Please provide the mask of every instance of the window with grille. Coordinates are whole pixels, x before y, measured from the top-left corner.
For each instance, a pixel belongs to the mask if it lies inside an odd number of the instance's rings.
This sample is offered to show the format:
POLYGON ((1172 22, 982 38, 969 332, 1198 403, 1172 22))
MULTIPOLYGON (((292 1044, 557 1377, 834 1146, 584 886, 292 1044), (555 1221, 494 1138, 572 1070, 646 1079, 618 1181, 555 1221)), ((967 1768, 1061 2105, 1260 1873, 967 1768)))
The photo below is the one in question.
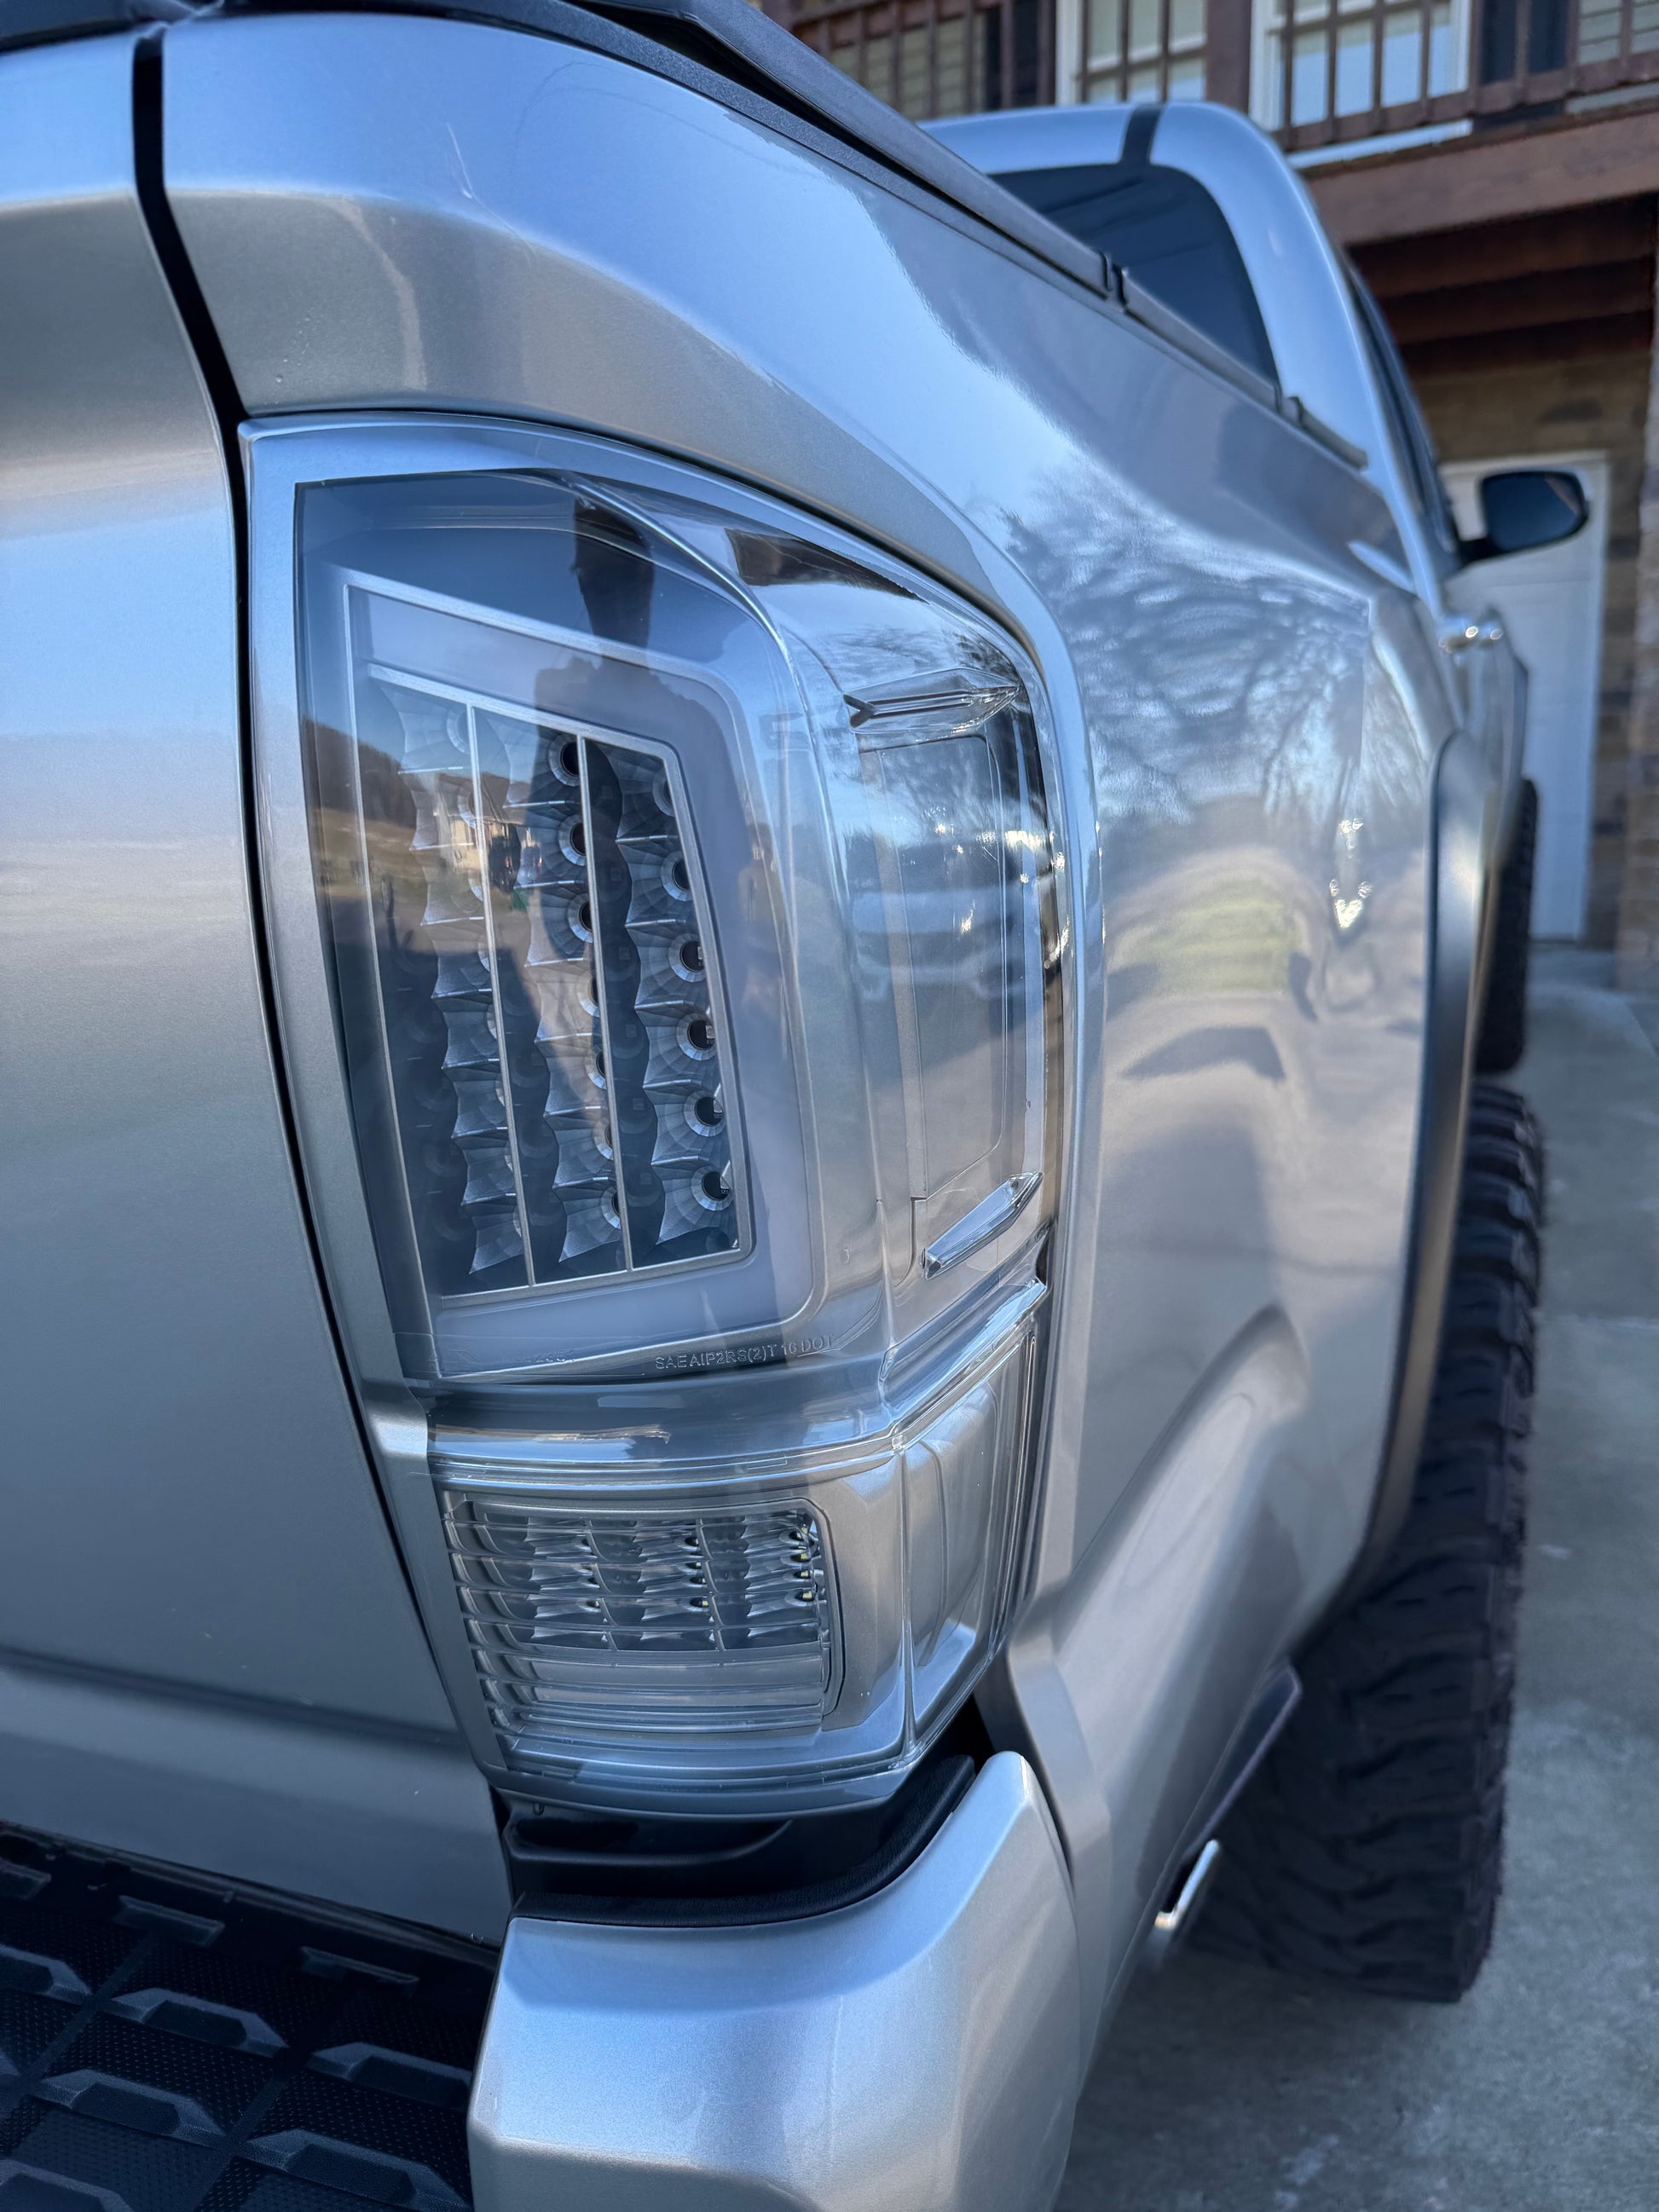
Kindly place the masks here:
POLYGON ((1252 113, 1265 127, 1277 131, 1405 106, 1465 88, 1468 76, 1468 0, 1407 0, 1407 4, 1377 6, 1370 0, 1259 0, 1255 20, 1252 113))
POLYGON ((1576 60, 1581 64, 1613 62, 1631 54, 1659 51, 1659 0, 1579 0, 1576 60), (1624 30, 1628 7, 1628 35, 1624 30))
POLYGON ((1038 104, 1052 98, 1054 0, 878 0, 878 3, 801 9, 792 20, 796 34, 851 77, 916 121, 1038 104))
POLYGON ((1208 0, 1085 0, 1082 95, 1088 100, 1157 101, 1205 98, 1208 0))

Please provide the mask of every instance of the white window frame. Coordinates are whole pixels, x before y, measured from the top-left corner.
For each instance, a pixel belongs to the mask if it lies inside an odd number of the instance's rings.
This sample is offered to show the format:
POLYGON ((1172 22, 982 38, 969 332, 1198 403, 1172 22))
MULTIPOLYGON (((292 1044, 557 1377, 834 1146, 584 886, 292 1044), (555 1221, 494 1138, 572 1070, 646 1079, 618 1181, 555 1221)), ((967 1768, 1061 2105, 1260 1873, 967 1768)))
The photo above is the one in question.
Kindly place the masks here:
MULTIPOLYGON (((1251 27, 1249 114, 1263 129, 1291 128, 1288 114, 1278 124, 1272 119, 1276 81, 1282 73, 1269 68, 1269 57, 1275 29, 1272 21, 1273 0, 1254 0, 1251 27)), ((1444 89, 1447 94, 1468 88, 1470 73, 1471 0, 1452 0, 1449 32, 1453 64, 1452 79, 1444 89)), ((1285 0, 1285 31, 1322 27, 1331 14, 1369 16, 1376 11, 1370 0, 1328 0, 1323 15, 1298 24, 1293 18, 1294 0, 1285 0)), ((1325 115, 1311 119, 1316 122, 1335 122, 1335 116, 1325 115)))

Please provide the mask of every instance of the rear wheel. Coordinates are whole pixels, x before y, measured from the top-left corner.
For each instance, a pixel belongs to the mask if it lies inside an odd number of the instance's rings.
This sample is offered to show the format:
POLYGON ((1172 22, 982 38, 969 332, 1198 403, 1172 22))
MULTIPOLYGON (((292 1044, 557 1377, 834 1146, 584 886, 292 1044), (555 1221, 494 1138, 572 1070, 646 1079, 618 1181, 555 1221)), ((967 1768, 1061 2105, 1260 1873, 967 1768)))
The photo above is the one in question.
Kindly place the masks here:
POLYGON ((1475 1061, 1480 1073, 1492 1075, 1509 1073, 1519 1062, 1525 1050, 1533 883, 1539 807, 1538 787, 1528 779, 1522 786, 1512 848, 1500 878, 1498 906, 1486 1000, 1475 1061))
POLYGON ((1301 1662, 1304 1698, 1222 1833, 1223 1863, 1194 1940, 1204 1948, 1405 1997, 1452 2001, 1469 1988, 1487 1952, 1498 1893, 1523 1521, 1524 1449, 1534 1376, 1534 1310, 1539 1279, 1542 1158, 1536 1123, 1516 1093, 1480 1083, 1472 1101, 1455 1256, 1432 1403, 1407 1518, 1377 1576, 1301 1662))

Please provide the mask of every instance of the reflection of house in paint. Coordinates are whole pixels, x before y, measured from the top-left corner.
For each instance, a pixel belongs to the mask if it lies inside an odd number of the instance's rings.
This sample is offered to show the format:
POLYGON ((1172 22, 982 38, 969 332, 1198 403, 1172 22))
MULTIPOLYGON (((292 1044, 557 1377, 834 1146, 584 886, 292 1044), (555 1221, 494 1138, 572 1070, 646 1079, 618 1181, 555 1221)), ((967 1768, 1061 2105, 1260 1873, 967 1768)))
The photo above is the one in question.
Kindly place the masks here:
POLYGON ((1644 453, 1659 485, 1659 404, 1653 404, 1656 206, 1659 206, 1659 0, 766 0, 766 6, 839 66, 915 118, 1078 100, 1212 99, 1248 112, 1280 140, 1384 307, 1435 433, 1466 528, 1473 479, 1506 459, 1555 459, 1580 471, 1595 507, 1591 529, 1564 547, 1468 573, 1466 591, 1502 614, 1532 672, 1528 767, 1544 796, 1533 921, 1538 934, 1620 946, 1626 980, 1659 988, 1659 489, 1641 513, 1644 453))

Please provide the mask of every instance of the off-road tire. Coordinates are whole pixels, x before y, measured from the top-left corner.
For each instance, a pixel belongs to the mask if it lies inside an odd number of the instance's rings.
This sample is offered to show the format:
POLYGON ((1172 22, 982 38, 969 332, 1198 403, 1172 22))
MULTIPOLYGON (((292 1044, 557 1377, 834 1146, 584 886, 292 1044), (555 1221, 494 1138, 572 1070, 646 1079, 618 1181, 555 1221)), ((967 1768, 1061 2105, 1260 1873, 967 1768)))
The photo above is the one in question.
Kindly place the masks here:
POLYGON ((1522 1057, 1526 1044, 1532 896, 1540 797, 1536 785, 1528 779, 1522 784, 1511 851, 1501 873, 1490 977, 1476 1055, 1477 1070, 1485 1076, 1511 1073, 1522 1057))
POLYGON ((1223 1863, 1194 1940, 1202 1948, 1407 1998, 1454 2001, 1471 1986, 1489 1948, 1499 1886, 1524 1510, 1524 1453, 1534 1376, 1534 1311, 1539 1280, 1543 1158, 1536 1125, 1521 1097, 1495 1085, 1476 1084, 1472 1102, 1453 1266, 1431 1407, 1407 1519, 1376 1578, 1300 1659, 1304 1699, 1222 1832, 1223 1863))

